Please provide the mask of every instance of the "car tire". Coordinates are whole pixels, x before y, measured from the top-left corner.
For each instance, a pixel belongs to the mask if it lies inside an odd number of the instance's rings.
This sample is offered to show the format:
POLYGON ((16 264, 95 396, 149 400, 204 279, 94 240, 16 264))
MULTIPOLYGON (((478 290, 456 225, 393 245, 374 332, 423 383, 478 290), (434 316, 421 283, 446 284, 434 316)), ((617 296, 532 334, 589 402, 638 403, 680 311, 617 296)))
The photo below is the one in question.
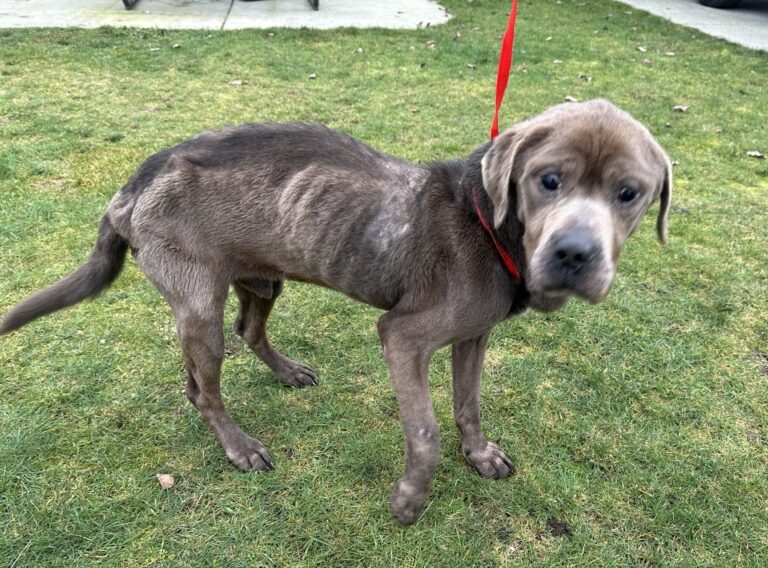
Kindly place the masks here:
POLYGON ((700 4, 710 7, 719 8, 734 8, 739 4, 741 0, 699 0, 700 4))

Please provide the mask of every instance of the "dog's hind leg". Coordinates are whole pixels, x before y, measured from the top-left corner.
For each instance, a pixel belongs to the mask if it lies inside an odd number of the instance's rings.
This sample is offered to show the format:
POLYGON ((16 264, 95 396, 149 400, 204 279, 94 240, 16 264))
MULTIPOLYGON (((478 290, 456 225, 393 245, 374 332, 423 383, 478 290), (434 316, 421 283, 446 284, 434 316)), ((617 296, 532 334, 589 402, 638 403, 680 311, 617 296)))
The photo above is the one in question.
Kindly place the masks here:
POLYGON ((184 301, 171 300, 176 317, 177 329, 188 377, 186 395, 199 411, 213 430, 224 450, 228 459, 240 470, 263 470, 272 469, 273 465, 266 447, 260 442, 244 433, 227 413, 221 397, 220 384, 220 375, 224 352, 223 329, 223 298, 219 298, 210 303, 208 313, 202 314, 184 301))
POLYGON ((233 283, 233 287, 240 301, 240 309, 234 327, 235 332, 242 337, 259 358, 270 368, 281 383, 295 388, 299 388, 317 384, 317 375, 312 369, 286 357, 273 348, 266 335, 266 323, 275 301, 281 292, 283 285, 282 281, 260 280, 237 281, 233 283))
POLYGON ((172 307, 175 317, 178 336, 188 377, 186 396, 199 411, 214 432, 230 461, 240 470, 266 470, 274 467, 266 447, 260 442, 244 433, 228 414, 221 397, 220 378, 224 352, 223 321, 224 307, 228 293, 229 281, 214 268, 196 263, 188 258, 155 250, 150 255, 145 248, 137 257, 138 264, 172 307))

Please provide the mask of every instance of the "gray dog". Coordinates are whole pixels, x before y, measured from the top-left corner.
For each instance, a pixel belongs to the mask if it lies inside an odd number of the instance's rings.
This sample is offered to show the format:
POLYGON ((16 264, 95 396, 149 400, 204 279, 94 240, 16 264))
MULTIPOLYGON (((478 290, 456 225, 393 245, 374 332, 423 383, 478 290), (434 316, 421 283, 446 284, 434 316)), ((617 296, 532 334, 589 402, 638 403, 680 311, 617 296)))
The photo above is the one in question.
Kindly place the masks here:
POLYGON ((315 372, 275 351, 265 334, 266 321, 286 279, 317 283, 387 311, 378 321, 378 329, 400 411, 406 442, 406 468, 389 499, 392 512, 403 525, 413 523, 423 510, 439 453, 439 434, 427 382, 430 357, 441 347, 451 345, 455 419, 461 433, 461 447, 468 462, 484 477, 506 478, 514 469, 504 452, 486 439, 479 421, 480 382, 487 340, 494 325, 530 307, 544 312, 560 308, 572 294, 597 304, 607 296, 624 242, 635 231, 650 204, 659 197, 658 236, 664 242, 671 191, 671 161, 645 127, 605 100, 560 105, 509 129, 464 160, 419 166, 377 151, 349 137, 321 126, 304 124, 256 124, 209 132, 150 157, 112 200, 101 221, 97 243, 89 259, 72 274, 14 306, 0 326, 0 333, 7 333, 34 319, 100 293, 119 275, 129 246, 138 265, 171 305, 188 376, 186 394, 212 428, 230 461, 241 470, 269 470, 274 465, 264 444, 244 433, 226 412, 220 394, 220 371, 224 354, 223 312, 230 285, 241 301, 234 329, 284 384, 297 388, 317 384, 315 372))

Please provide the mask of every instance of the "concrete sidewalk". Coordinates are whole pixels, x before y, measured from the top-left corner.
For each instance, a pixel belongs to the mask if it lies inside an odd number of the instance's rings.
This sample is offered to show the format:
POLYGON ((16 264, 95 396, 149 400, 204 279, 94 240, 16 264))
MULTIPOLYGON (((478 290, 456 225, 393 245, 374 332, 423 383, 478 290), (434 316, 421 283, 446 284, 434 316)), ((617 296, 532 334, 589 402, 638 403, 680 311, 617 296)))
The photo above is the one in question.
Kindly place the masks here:
POLYGON ((127 11, 120 0, 0 0, 0 28, 35 27, 74 27, 91 28, 104 26, 174 29, 233 29, 282 27, 299 28, 303 27, 327 29, 341 27, 414 29, 420 26, 443 24, 451 18, 447 11, 434 0, 320 0, 320 11, 314 11, 307 0, 266 0, 254 2, 245 2, 238 0, 140 0, 133 10, 127 11))
MULTIPOLYGON (((233 29, 287 27, 300 28, 373 27, 409 29, 448 22, 450 14, 434 0, 320 0, 320 11, 313 11, 307 0, 266 0, 251 2, 236 0, 140 0, 133 11, 126 11, 120 0, 0 0, 0 28, 21 27, 94 27, 107 26, 175 29, 233 29)), ((720 10, 701 6, 697 0, 619 0, 638 9, 644 10, 678 23, 750 48, 768 51, 768 0, 743 0, 738 9, 720 10)))
POLYGON ((724 39, 737 44, 759 50, 768 51, 768 0, 743 0, 736 9, 717 9, 703 6, 696 0, 620 0, 623 2, 637 8, 665 18, 673 22, 694 28, 707 34, 724 39))

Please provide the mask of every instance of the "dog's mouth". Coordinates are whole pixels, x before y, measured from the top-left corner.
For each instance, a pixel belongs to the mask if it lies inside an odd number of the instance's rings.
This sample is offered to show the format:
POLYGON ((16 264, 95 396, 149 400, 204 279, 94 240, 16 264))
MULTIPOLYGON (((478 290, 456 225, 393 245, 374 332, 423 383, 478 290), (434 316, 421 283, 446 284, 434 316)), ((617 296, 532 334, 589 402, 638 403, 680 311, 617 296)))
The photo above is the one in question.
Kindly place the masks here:
POLYGON ((563 306, 570 298, 575 296, 593 304, 601 303, 609 292, 615 273, 615 264, 607 259, 600 247, 595 247, 588 255, 588 261, 578 260, 572 263, 567 259, 563 259, 556 248, 546 247, 541 253, 537 251, 530 266, 528 288, 531 295, 531 307, 540 311, 553 311, 563 306))
POLYGON ((529 307, 532 309, 541 312, 552 312, 557 310, 564 306, 570 298, 570 295, 565 293, 560 294, 528 290, 530 291, 529 307))
POLYGON ((530 300, 529 304, 532 309, 543 312, 549 312, 554 311, 564 306, 571 297, 578 297, 592 304, 596 304, 600 303, 604 300, 608 293, 610 286, 605 288, 593 286, 590 282, 583 285, 573 286, 549 286, 538 289, 529 286, 530 300))

